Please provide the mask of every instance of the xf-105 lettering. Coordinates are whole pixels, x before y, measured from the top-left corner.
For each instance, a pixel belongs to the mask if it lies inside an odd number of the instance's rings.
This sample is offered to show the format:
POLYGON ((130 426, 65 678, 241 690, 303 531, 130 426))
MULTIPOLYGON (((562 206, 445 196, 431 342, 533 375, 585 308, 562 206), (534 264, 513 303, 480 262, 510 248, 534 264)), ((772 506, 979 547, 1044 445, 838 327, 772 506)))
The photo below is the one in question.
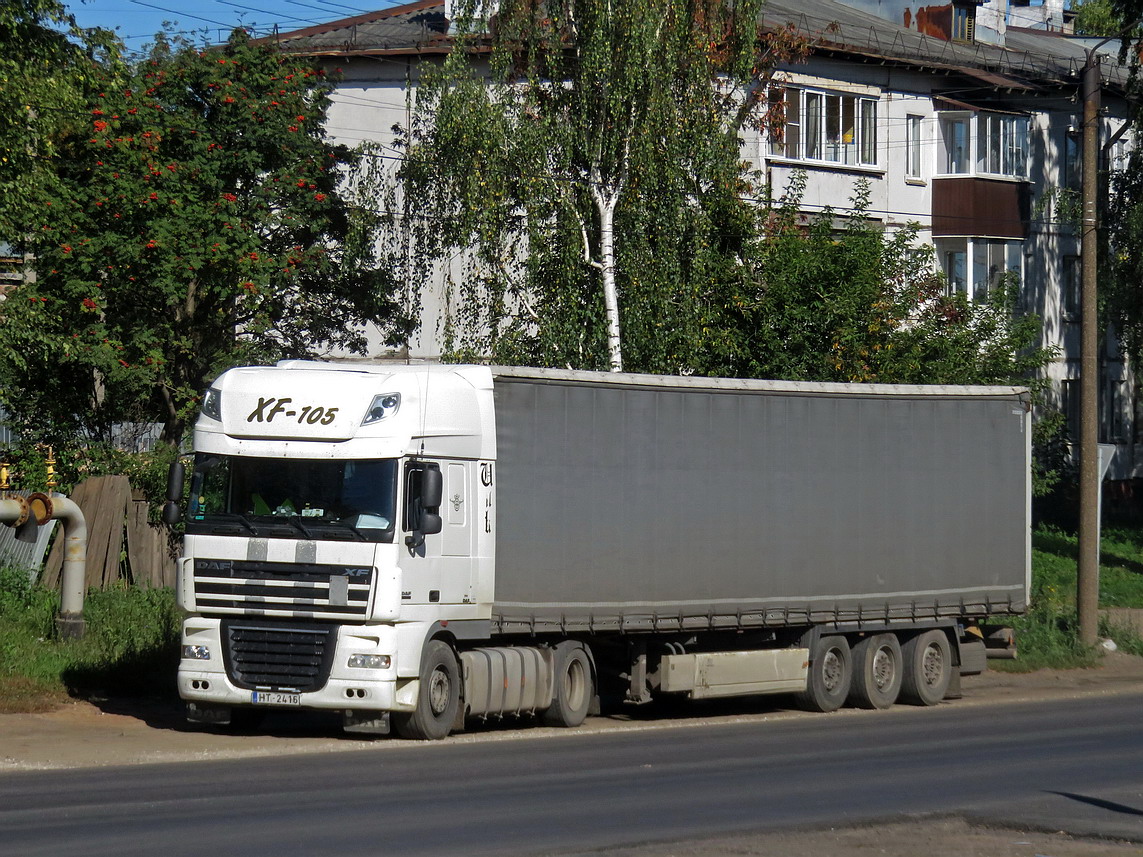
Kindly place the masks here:
POLYGON ((291 397, 273 398, 259 397, 258 404, 247 418, 247 422, 272 423, 276 417, 295 418, 297 423, 330 425, 336 417, 338 407, 329 407, 306 405, 299 408, 292 407, 293 401, 291 397))

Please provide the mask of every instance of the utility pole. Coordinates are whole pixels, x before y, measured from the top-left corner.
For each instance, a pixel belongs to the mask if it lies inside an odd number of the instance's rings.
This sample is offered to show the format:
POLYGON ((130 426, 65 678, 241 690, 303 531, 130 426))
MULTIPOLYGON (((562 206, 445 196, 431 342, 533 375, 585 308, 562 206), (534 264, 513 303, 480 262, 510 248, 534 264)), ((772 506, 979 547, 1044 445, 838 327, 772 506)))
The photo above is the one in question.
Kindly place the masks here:
POLYGON ((1099 119, 1101 92, 1100 58, 1097 46, 1087 51, 1082 84, 1083 107, 1081 277, 1080 429, 1079 434, 1079 548, 1077 582, 1077 605, 1080 643, 1089 646, 1095 645, 1098 631, 1100 470, 1098 445, 1099 343, 1097 311, 1099 119))

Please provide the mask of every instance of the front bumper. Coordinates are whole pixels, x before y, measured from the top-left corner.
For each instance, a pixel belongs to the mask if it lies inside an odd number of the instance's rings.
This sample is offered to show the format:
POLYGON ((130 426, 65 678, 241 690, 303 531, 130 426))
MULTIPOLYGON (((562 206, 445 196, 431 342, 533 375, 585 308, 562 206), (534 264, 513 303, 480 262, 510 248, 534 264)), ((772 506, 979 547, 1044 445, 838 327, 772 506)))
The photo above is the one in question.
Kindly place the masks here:
POLYGON ((184 653, 189 649, 208 657, 183 657, 179 663, 177 683, 182 700, 216 706, 256 705, 262 707, 338 710, 409 711, 415 706, 417 679, 397 678, 397 633, 392 625, 368 626, 341 626, 336 629, 335 644, 328 677, 321 687, 299 693, 286 688, 253 688, 239 686, 227 672, 221 621, 216 618, 191 618, 184 623, 182 642, 184 653), (354 654, 388 655, 391 663, 387 669, 350 668, 347 663, 354 654))

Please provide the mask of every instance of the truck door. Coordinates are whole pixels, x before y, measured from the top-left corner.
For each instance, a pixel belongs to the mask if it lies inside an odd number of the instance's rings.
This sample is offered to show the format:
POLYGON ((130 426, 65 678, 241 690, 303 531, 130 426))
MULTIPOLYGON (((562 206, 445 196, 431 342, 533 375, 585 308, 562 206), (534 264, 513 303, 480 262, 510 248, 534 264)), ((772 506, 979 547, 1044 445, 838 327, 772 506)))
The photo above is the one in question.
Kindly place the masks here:
MULTIPOLYGON (((443 488, 439 510, 442 526, 439 534, 426 535, 423 549, 417 550, 411 562, 402 564, 409 570, 402 587, 410 596, 406 603, 470 603, 472 599, 473 529, 472 462, 416 462, 412 468, 428 467, 441 469, 443 488)), ((414 520, 419 503, 415 477, 406 481, 406 518, 408 528, 414 520)))

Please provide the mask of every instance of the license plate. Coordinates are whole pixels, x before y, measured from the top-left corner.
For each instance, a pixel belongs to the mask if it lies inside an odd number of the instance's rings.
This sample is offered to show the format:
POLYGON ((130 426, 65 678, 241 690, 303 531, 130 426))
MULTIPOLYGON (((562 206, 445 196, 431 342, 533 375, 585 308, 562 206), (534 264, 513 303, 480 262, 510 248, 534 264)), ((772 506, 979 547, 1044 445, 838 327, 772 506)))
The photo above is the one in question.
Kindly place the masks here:
POLYGON ((253 691, 251 695, 251 700, 254 705, 300 705, 301 701, 300 694, 292 693, 270 692, 253 691))

